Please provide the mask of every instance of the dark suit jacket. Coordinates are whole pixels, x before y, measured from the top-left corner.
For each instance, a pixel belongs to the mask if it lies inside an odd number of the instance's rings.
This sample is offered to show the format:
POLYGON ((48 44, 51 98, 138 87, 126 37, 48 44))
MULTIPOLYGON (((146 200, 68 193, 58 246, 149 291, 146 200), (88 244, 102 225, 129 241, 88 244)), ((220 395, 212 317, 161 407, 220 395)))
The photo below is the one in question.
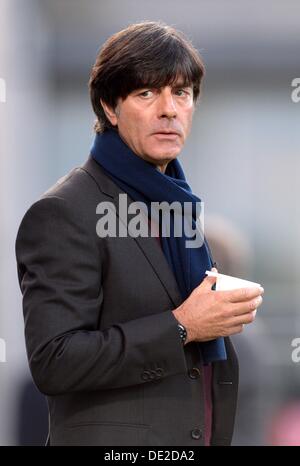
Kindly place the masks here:
MULTIPOLYGON (((182 301, 175 278, 155 237, 113 237, 100 238, 96 233, 97 203, 107 201, 114 203, 118 212, 118 194, 123 193, 90 156, 83 166, 74 169, 59 181, 29 208, 21 223, 16 242, 16 252, 20 286, 22 291, 27 353, 33 378, 39 390, 47 396, 50 416, 50 445, 98 445, 111 446, 134 445, 196 446, 203 444, 204 414, 203 383, 202 371, 196 379, 192 368, 201 366, 197 344, 190 343, 183 347, 179 337, 176 321, 172 312, 182 301)), ((236 356, 230 340, 225 338, 229 360, 213 364, 213 399, 214 407, 212 445, 229 445, 232 437, 238 384, 238 368, 236 356)))

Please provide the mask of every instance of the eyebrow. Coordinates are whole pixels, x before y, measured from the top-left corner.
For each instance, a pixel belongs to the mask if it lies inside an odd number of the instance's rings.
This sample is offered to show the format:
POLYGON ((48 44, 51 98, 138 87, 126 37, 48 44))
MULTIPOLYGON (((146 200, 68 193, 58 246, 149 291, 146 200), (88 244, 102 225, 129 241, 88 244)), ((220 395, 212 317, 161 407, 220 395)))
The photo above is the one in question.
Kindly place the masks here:
POLYGON ((138 95, 141 91, 149 89, 160 89, 164 87, 170 86, 171 88, 176 90, 179 89, 190 89, 193 93, 194 89, 193 83, 187 84, 189 83, 184 84, 186 83, 180 79, 181 80, 176 81, 172 83, 168 83, 164 85, 159 87, 155 86, 151 83, 144 83, 143 86, 137 88, 132 90, 129 94, 132 95, 138 95))
POLYGON ((167 84, 164 86, 156 87, 149 83, 150 84, 146 84, 142 87, 134 90, 131 92, 138 92, 143 89, 149 89, 153 88, 160 89, 160 88, 169 86, 176 89, 181 88, 193 88, 193 84, 186 84, 183 82, 176 82, 171 84, 167 84))
POLYGON ((172 86, 170 87, 177 88, 191 88, 194 86, 191 84, 186 84, 182 82, 180 83, 176 83, 172 84, 172 86))

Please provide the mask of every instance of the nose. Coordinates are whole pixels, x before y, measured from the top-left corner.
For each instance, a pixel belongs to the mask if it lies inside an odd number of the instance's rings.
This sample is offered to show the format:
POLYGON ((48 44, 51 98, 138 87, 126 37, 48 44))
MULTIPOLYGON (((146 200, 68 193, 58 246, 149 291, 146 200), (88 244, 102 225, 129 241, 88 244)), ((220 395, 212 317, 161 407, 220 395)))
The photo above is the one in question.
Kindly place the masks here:
POLYGON ((177 115, 176 104, 175 106, 174 97, 171 91, 167 89, 164 89, 160 94, 158 104, 158 114, 160 118, 169 118, 167 119, 175 118, 177 115))

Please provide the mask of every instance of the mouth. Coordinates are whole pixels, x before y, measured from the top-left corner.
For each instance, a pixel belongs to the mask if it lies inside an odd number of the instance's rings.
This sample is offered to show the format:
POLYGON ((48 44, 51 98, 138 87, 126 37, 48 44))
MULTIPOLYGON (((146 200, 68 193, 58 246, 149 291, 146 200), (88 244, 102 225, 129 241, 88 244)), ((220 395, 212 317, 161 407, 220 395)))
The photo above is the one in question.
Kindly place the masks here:
POLYGON ((180 136, 180 134, 178 132, 174 131, 159 131, 152 134, 155 136, 161 138, 174 139, 180 136))

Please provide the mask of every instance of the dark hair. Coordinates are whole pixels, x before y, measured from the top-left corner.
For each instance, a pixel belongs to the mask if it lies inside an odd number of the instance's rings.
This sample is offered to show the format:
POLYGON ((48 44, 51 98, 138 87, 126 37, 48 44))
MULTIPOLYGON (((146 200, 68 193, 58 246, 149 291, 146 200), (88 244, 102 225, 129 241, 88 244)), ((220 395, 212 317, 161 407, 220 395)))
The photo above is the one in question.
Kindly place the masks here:
POLYGON ((146 87, 158 88, 173 84, 180 76, 183 80, 182 86, 192 86, 194 102, 199 97, 201 80, 205 71, 203 62, 198 52, 184 35, 175 29, 160 22, 145 21, 141 23, 133 24, 110 37, 99 51, 89 79, 90 98, 97 120, 94 127, 96 132, 101 132, 113 127, 106 116, 100 101, 101 99, 114 109, 117 103, 118 97, 124 99, 134 90, 146 87))

